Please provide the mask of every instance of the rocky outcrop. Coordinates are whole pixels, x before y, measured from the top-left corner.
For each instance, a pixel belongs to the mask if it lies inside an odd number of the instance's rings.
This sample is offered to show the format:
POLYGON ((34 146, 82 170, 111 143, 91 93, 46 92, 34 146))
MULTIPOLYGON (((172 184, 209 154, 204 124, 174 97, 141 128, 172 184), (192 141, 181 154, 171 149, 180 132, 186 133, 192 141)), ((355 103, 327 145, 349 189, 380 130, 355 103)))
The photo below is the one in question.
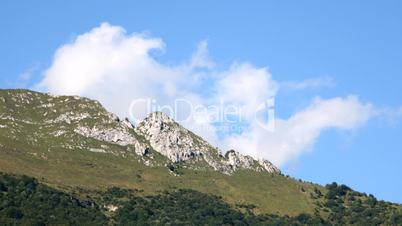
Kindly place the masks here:
POLYGON ((230 174, 241 169, 248 169, 261 172, 265 171, 271 173, 276 173, 281 172, 273 164, 266 160, 257 161, 250 156, 240 154, 240 153, 233 150, 228 151, 225 155, 220 155, 221 151, 215 148, 198 136, 183 127, 162 112, 155 112, 150 114, 147 118, 138 123, 135 129, 137 133, 142 134, 150 143, 150 144, 156 151, 165 156, 174 162, 185 162, 191 160, 202 160, 215 170, 219 171, 226 174, 230 174))
POLYGON ((111 128, 91 127, 79 126, 73 131, 83 136, 111 143, 114 143, 122 146, 133 145, 135 148, 135 152, 139 155, 145 155, 147 151, 146 145, 138 141, 134 135, 129 132, 125 125, 120 124, 116 124, 116 126, 111 128))
POLYGON ((187 160, 200 157, 202 153, 207 151, 207 143, 193 137, 193 134, 179 125, 165 114, 161 112, 156 112, 151 114, 137 125, 136 131, 144 136, 150 143, 154 149, 174 162, 178 162, 187 161, 187 160))
POLYGON ((227 164, 235 171, 239 169, 245 169, 254 170, 260 172, 276 173, 280 173, 280 170, 267 160, 262 159, 260 160, 256 160, 252 157, 247 155, 243 155, 236 151, 232 150, 226 152, 225 157, 227 160, 227 164))
POLYGON ((263 159, 259 159, 258 161, 259 163, 265 170, 266 171, 270 173, 280 173, 279 167, 278 169, 274 164, 273 165, 270 161, 263 159))

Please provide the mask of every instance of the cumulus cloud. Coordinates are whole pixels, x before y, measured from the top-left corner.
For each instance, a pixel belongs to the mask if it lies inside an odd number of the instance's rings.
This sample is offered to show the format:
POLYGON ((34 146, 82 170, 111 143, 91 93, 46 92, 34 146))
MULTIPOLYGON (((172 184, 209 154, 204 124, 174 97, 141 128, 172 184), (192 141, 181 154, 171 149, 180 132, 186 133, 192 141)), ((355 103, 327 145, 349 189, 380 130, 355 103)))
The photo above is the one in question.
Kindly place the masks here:
POLYGON ((109 109, 120 115, 128 115, 128 106, 133 99, 146 97, 157 98, 167 97, 176 95, 177 90, 176 87, 177 80, 183 75, 182 71, 176 68, 167 67, 155 61, 151 56, 151 51, 164 51, 164 44, 161 39, 147 37, 142 33, 127 35, 125 30, 121 27, 111 25, 106 22, 86 33, 80 35, 71 43, 61 46, 55 53, 52 65, 45 73, 44 79, 35 87, 39 89, 44 89, 56 94, 80 95, 98 99, 109 109))
MULTIPOLYGON (((76 37, 73 41, 62 46, 55 53, 52 64, 45 72, 42 81, 36 85, 36 89, 57 94, 80 95, 99 100, 108 109, 123 117, 131 114, 137 118, 145 117, 148 110, 144 100, 149 99, 156 100, 159 106, 175 106, 177 100, 183 100, 176 108, 177 112, 171 112, 176 118, 189 120, 179 120, 188 128, 204 137, 212 143, 225 149, 233 148, 256 157, 269 159, 278 164, 282 164, 312 147, 322 131, 330 128, 350 130, 358 127, 366 122, 372 115, 373 108, 370 104, 359 101, 357 97, 351 96, 345 98, 321 99, 314 99, 311 105, 300 111, 296 112, 288 119, 275 119, 275 131, 267 130, 256 117, 256 111, 271 101, 276 95, 280 87, 266 68, 258 68, 247 62, 238 62, 223 70, 215 70, 215 64, 208 55, 207 41, 200 42, 196 51, 185 63, 171 66, 161 63, 153 55, 153 51, 165 51, 165 45, 162 40, 139 33, 129 34, 121 27, 104 23, 90 31, 76 37), (221 126, 226 126, 219 114, 213 114, 218 109, 209 107, 204 111, 192 111, 207 106, 217 106, 221 108, 235 107, 239 109, 230 109, 232 115, 242 129, 233 133, 229 131, 220 131, 221 126), (138 100, 133 108, 133 100, 138 100)), ((311 81, 290 85, 297 89, 319 86, 323 81, 311 81)), ((264 115, 262 121, 267 119, 264 115)))
POLYGON ((227 104, 238 106, 243 110, 242 116, 248 119, 252 118, 255 111, 259 105, 268 99, 275 96, 278 88, 277 83, 273 80, 271 75, 266 68, 256 68, 248 63, 244 63, 240 64, 236 63, 231 66, 228 70, 222 73, 216 83, 217 97, 221 98, 221 100, 227 104))
POLYGON ((275 132, 268 131, 252 121, 250 129, 239 135, 230 136, 225 139, 226 146, 235 146, 244 153, 264 158, 268 157, 275 163, 281 165, 287 161, 298 157, 302 152, 307 151, 313 146, 320 134, 326 129, 332 128, 346 130, 351 130, 357 128, 363 124, 375 113, 372 105, 368 103, 361 103, 356 96, 349 96, 345 98, 336 98, 324 100, 319 98, 314 99, 309 107, 295 113, 289 119, 283 119, 277 118, 275 121, 275 132))

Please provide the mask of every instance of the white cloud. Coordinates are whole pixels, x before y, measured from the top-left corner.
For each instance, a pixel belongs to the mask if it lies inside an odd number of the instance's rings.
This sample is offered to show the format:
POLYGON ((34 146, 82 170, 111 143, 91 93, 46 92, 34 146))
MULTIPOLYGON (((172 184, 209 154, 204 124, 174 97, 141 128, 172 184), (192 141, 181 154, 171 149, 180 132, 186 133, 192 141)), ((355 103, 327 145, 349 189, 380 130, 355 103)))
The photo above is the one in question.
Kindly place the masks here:
POLYGON ((266 68, 256 68, 248 63, 244 63, 240 64, 236 63, 230 67, 228 71, 221 73, 220 77, 217 81, 216 86, 217 94, 215 98, 222 99, 226 104, 230 104, 243 107, 242 116, 248 119, 252 118, 255 111, 259 105, 268 99, 275 96, 277 92, 277 83, 273 80, 271 75, 266 68))
POLYGON ((131 101, 136 98, 149 97, 162 97, 174 95, 176 91, 175 83, 182 74, 180 70, 163 66, 154 60, 150 55, 151 50, 163 50, 165 44, 159 39, 146 37, 144 34, 137 34, 127 35, 123 28, 104 23, 99 27, 95 28, 88 32, 79 36, 71 43, 64 45, 58 49, 54 57, 52 65, 45 73, 44 79, 38 84, 37 88, 44 89, 56 94, 69 94, 80 95, 98 99, 109 109, 121 115, 128 115, 128 107, 131 101))
POLYGON ((244 153, 263 158, 267 158, 279 165, 297 157, 302 153, 309 150, 314 144, 322 132, 326 129, 335 128, 333 129, 351 130, 357 128, 364 123, 374 114, 372 105, 367 103, 361 103, 356 96, 351 96, 344 98, 336 98, 325 100, 317 98, 305 109, 297 112, 287 119, 275 119, 275 131, 271 132, 264 129, 251 121, 251 128, 242 134, 228 137, 225 141, 227 146, 236 147, 244 153))
MULTIPOLYGON (((174 66, 161 64, 151 55, 152 51, 164 51, 164 44, 161 39, 150 37, 140 33, 129 34, 121 27, 104 23, 84 34, 80 35, 72 42, 61 46, 56 52, 51 66, 46 71, 43 79, 35 88, 57 94, 69 94, 86 96, 100 101, 109 110, 123 116, 129 116, 129 107, 133 100, 144 98, 155 98, 160 105, 173 105, 175 100, 184 98, 190 101, 192 105, 218 105, 222 101, 227 105, 241 106, 241 124, 246 130, 240 134, 226 133, 222 139, 217 138, 218 129, 215 124, 205 121, 205 114, 200 114, 183 124, 214 144, 221 147, 237 149, 244 153, 257 157, 267 158, 278 164, 282 164, 306 151, 315 143, 321 132, 328 128, 345 129, 354 129, 368 120, 372 113, 372 105, 360 102, 356 97, 336 98, 327 100, 315 99, 309 107, 296 113, 288 119, 277 119, 275 132, 266 131, 256 123, 254 114, 259 105, 277 94, 278 85, 266 68, 257 68, 249 63, 234 63, 228 70, 218 71, 214 69, 214 62, 209 58, 206 40, 200 43, 197 50, 186 63, 174 66)), ((308 81, 293 87, 302 88, 318 86, 321 81, 308 81)), ((145 108, 135 107, 133 114, 143 118, 147 113, 145 108)), ((189 112, 185 106, 179 108, 177 113, 182 116, 189 112)))

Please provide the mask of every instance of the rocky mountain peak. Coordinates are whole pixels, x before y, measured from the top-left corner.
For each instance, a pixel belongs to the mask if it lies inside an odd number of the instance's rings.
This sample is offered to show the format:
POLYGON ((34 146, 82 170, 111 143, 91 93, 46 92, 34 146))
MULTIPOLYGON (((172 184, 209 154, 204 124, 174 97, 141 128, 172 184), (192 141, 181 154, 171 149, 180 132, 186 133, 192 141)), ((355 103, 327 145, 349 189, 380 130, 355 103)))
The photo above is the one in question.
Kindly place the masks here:
POLYGON ((186 129, 162 112, 154 112, 137 124, 135 130, 146 138, 154 149, 161 154, 167 157, 173 162, 200 161, 204 161, 215 170, 220 171, 226 174, 230 174, 239 169, 252 169, 258 171, 264 171, 272 173, 276 173, 280 172, 277 168, 268 161, 264 162, 257 161, 250 156, 240 154, 239 152, 232 150, 228 151, 224 156, 220 154, 222 152, 214 147, 197 135, 186 129))
POLYGON ((195 138, 192 133, 178 124, 164 113, 162 112, 154 112, 137 124, 135 130, 146 138, 154 149, 174 162, 180 162, 199 157, 201 155, 201 151, 207 144, 195 138))
POLYGON ((73 150, 90 151, 102 153, 111 153, 124 156, 129 155, 139 156, 144 162, 153 160, 154 150, 167 158, 147 165, 156 165, 166 164, 169 162, 185 164, 187 168, 198 169, 215 170, 227 174, 243 169, 249 169, 257 171, 273 173, 280 171, 267 160, 255 160, 251 156, 243 155, 236 151, 232 150, 223 155, 221 150, 214 147, 197 135, 183 127, 163 112, 153 112, 134 127, 128 119, 121 119, 116 115, 105 110, 99 102, 85 98, 73 96, 57 96, 25 90, 0 90, 0 130, 8 130, 8 137, 15 140, 21 139, 29 134, 33 146, 43 141, 47 149, 60 148, 67 150, 73 150), (119 145, 118 150, 112 145, 119 145), (53 141, 60 140, 59 144, 53 141))
POLYGON ((156 111, 156 112, 151 113, 141 122, 148 122, 154 124, 161 124, 172 123, 175 121, 169 117, 166 113, 160 111, 156 111))

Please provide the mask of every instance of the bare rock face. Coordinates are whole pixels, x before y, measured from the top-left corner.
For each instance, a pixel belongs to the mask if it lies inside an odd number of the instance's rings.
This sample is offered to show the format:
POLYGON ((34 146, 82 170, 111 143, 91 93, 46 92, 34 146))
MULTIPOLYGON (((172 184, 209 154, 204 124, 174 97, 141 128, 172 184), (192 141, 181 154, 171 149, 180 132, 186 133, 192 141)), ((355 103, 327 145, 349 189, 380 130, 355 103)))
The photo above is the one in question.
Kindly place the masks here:
MULTIPOLYGON (((50 120, 50 123, 59 123, 63 122, 71 125, 75 133, 82 135, 82 136, 123 146, 132 145, 136 154, 140 155, 144 155, 147 149, 146 145, 137 139, 134 133, 132 124, 130 123, 128 119, 120 120, 118 116, 103 109, 99 103, 95 102, 90 104, 99 105, 101 110, 96 112, 77 113, 73 111, 61 113, 54 121, 50 120), (90 121, 83 121, 87 119, 90 121)), ((76 101, 80 99, 76 97, 76 101)))
POLYGON ((237 170, 244 169, 248 169, 262 172, 277 173, 281 172, 277 168, 268 161, 264 160, 258 161, 249 156, 243 155, 233 150, 229 151, 223 156, 221 155, 221 151, 215 148, 198 136, 178 124, 164 113, 162 112, 154 112, 142 121, 138 123, 135 129, 138 133, 143 135, 150 143, 154 150, 165 156, 174 162, 185 162, 191 160, 202 160, 215 170, 227 174, 231 174, 237 170))
POLYGON ((272 173, 280 173, 280 170, 273 164, 269 161, 264 159, 259 159, 258 161, 259 163, 267 172, 272 173))
POLYGON ((136 131, 144 136, 150 143, 154 149, 174 162, 180 162, 199 157, 206 151, 208 144, 200 139, 195 139, 189 130, 187 130, 180 126, 165 114, 161 112, 156 112, 151 114, 137 125, 136 131))
POLYGON ((225 156, 227 160, 227 163, 232 167, 234 171, 238 169, 246 169, 255 170, 259 172, 278 173, 280 173, 280 170, 270 162, 267 160, 262 159, 258 160, 256 160, 250 156, 246 155, 243 155, 236 151, 232 150, 226 152, 225 156))
POLYGON ((256 163, 254 159, 250 156, 245 156, 233 150, 229 150, 231 151, 226 152, 225 156, 227 160, 227 163, 235 170, 239 168, 242 169, 251 169, 255 167, 256 165, 256 163))
POLYGON ((134 145, 136 154, 141 155, 145 155, 147 148, 143 143, 139 142, 135 136, 131 134, 128 127, 123 123, 119 122, 120 123, 116 123, 115 127, 109 128, 96 127, 96 126, 91 127, 81 126, 78 127, 73 131, 83 136, 93 138, 98 140, 116 144, 123 146, 134 145))

